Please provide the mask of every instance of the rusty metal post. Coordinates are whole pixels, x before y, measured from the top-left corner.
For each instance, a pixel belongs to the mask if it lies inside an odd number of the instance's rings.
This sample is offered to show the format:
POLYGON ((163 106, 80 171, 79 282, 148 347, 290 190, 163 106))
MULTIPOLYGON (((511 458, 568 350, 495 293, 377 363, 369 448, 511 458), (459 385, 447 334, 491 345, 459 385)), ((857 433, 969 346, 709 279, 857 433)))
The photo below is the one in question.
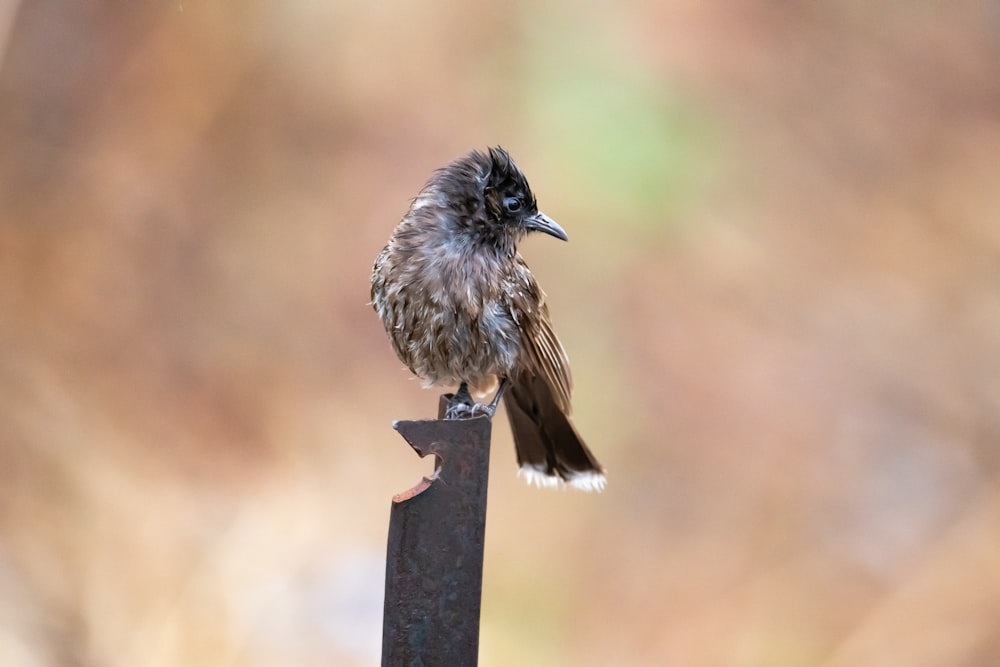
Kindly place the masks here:
POLYGON ((491 421, 487 416, 462 420, 440 420, 450 395, 443 395, 440 402, 439 420, 399 421, 393 425, 422 458, 432 453, 436 460, 435 474, 408 491, 395 495, 391 506, 388 538, 383 629, 382 667, 475 667, 478 659, 479 631, 491 421))

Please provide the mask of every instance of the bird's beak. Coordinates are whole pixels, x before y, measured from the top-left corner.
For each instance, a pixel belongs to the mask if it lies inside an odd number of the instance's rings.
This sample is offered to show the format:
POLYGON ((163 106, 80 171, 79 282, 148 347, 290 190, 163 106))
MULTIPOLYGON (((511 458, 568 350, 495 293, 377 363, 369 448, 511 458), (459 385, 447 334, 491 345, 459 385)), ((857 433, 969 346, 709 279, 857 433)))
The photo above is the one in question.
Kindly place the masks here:
POLYGON ((542 212, 537 212, 536 214, 526 219, 524 225, 528 230, 542 232, 564 241, 568 241, 568 236, 561 226, 542 212))

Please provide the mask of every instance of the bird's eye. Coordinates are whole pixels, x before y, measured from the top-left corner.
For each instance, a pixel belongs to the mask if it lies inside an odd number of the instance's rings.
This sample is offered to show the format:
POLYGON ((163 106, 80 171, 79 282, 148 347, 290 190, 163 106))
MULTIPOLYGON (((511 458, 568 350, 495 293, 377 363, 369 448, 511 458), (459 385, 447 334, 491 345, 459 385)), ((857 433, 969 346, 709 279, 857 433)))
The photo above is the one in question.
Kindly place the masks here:
POLYGON ((509 213, 515 213, 519 211, 522 206, 521 202, 518 198, 514 197, 509 197, 504 199, 503 204, 504 209, 509 213))

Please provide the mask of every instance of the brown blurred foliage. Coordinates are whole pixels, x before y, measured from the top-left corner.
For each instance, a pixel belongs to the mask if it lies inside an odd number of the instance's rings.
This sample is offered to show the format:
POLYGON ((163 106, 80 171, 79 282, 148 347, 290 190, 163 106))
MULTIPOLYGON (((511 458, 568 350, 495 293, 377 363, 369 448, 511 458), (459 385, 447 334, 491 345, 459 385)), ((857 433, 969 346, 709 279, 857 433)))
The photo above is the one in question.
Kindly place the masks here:
POLYGON ((367 302, 369 264, 431 169, 473 148, 502 143, 527 171, 543 208, 570 231, 570 245, 532 238, 523 248, 550 297, 554 320, 575 365, 577 425, 609 469, 609 489, 602 496, 540 491, 518 483, 504 419, 497 422, 488 534, 481 665, 943 666, 1000 664, 1000 192, 1000 9, 995 3, 684 3, 482 4, 35 0, 0 11, 0 665, 365 665, 378 661, 385 531, 390 497, 427 471, 389 427, 392 419, 431 416, 438 400, 400 369, 367 302))

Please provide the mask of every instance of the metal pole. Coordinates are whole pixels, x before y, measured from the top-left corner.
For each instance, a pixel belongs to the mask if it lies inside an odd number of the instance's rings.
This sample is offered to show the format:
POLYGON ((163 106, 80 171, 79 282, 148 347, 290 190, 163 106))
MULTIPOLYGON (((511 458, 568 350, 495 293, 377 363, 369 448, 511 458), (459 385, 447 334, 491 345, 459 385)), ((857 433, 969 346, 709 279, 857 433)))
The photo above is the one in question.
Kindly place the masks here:
MULTIPOLYGON (((393 498, 390 514, 387 555, 382 658, 382 667, 476 667, 478 652, 491 421, 485 416, 473 419, 405 421, 395 422, 394 427, 422 458, 432 453, 437 461, 434 475, 393 498)), ((441 418, 450 395, 441 396, 439 414, 441 418)))

